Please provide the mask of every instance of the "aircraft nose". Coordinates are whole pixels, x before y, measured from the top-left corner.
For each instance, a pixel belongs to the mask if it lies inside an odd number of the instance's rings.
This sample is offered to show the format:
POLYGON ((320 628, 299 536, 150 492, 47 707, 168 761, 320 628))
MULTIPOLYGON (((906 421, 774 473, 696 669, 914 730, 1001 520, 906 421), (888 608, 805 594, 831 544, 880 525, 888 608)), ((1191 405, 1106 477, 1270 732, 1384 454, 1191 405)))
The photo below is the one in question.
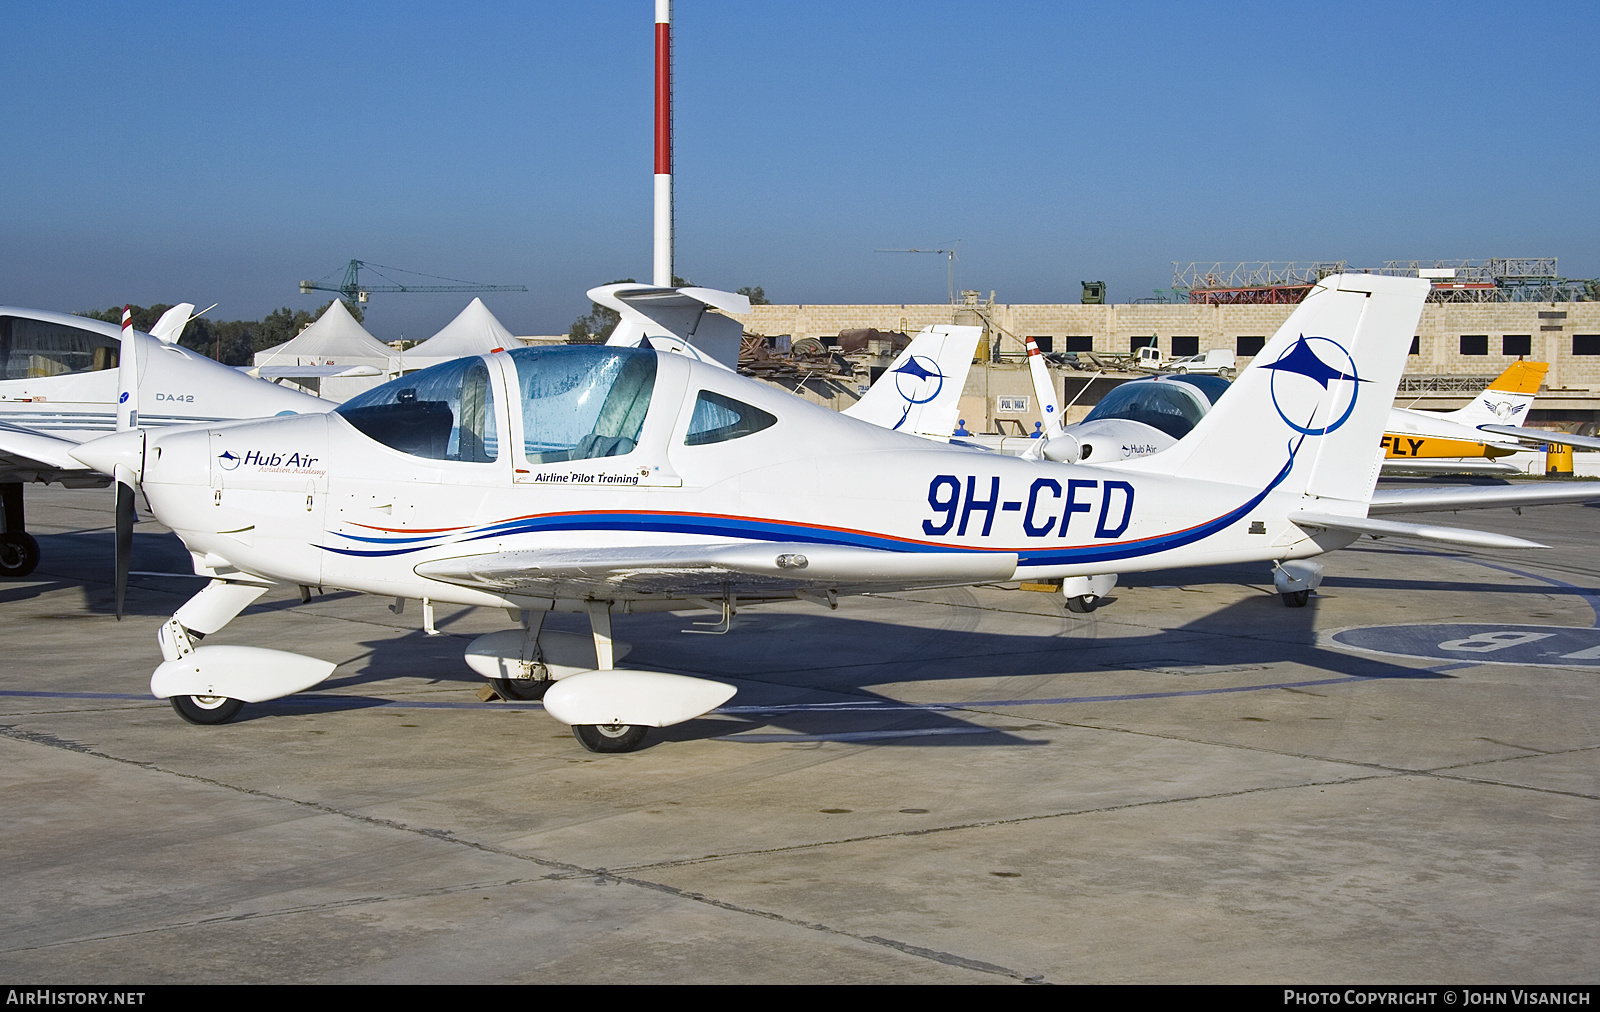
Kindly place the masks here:
POLYGON ((70 451, 73 457, 90 467, 105 474, 114 474, 116 466, 120 465, 132 472, 137 479, 142 472, 143 464, 145 433, 136 430, 118 433, 89 441, 70 451))

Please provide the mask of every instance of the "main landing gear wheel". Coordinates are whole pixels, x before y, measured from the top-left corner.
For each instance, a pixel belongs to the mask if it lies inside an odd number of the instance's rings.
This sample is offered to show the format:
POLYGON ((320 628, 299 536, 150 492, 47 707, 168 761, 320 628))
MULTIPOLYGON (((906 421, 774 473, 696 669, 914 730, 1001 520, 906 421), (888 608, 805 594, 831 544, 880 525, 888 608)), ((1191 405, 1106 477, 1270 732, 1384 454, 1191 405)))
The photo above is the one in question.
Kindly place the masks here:
POLYGON ((1295 591, 1285 592, 1281 594, 1282 599, 1285 606, 1297 608, 1306 606, 1308 602, 1310 594, 1310 590, 1301 590, 1295 591))
POLYGON ((33 537, 25 532, 9 532, 0 535, 0 577, 17 578, 24 577, 32 573, 39 562, 40 554, 38 543, 33 537))
POLYGON ((634 751, 642 746, 648 728, 641 725, 573 725, 572 730, 578 741, 589 751, 599 753, 620 753, 634 751))
POLYGON ((555 679, 529 679, 489 678, 489 683, 504 701, 536 701, 542 699, 550 687, 555 684, 555 679))
POLYGON ((243 700, 221 696, 178 695, 169 698, 173 708, 181 718, 190 723, 202 725, 211 725, 225 723, 238 715, 243 705, 243 700))
POLYGON ((1095 610, 1101 600, 1098 595, 1089 594, 1070 597, 1065 599, 1066 608, 1071 612, 1079 614, 1086 614, 1095 610))

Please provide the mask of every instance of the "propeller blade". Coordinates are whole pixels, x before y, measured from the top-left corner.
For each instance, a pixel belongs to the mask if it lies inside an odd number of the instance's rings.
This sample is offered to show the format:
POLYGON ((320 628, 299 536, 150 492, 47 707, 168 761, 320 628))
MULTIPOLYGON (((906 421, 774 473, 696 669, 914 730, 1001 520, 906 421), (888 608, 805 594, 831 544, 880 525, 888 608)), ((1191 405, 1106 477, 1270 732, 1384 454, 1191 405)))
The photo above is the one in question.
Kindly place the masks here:
POLYGON ((135 503, 135 491, 131 481, 131 472, 123 465, 117 465, 115 487, 116 491, 115 514, 115 614, 119 622, 123 615, 125 597, 130 565, 133 531, 137 518, 135 503))
POLYGON ((119 390, 115 431, 127 431, 138 427, 139 401, 139 382, 137 356, 137 342, 132 324, 131 307, 124 305, 119 352, 118 386, 119 390))

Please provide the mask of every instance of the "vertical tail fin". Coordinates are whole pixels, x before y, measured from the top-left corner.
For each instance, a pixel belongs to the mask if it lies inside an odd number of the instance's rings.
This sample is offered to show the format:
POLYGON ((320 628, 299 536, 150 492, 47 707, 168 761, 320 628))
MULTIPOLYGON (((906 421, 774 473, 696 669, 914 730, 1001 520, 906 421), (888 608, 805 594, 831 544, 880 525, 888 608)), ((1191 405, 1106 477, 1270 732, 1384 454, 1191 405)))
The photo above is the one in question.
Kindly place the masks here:
POLYGON ((890 429, 948 442, 957 420, 959 402, 983 328, 974 326, 940 325, 927 327, 914 338, 858 402, 841 413, 890 429))
POLYGON ((1467 406, 1442 416, 1457 423, 1474 427, 1484 424, 1521 426, 1531 409, 1534 398, 1549 368, 1549 363, 1522 361, 1513 363, 1475 399, 1467 406))
POLYGON ((1378 467, 1378 447, 1429 284, 1419 279, 1356 274, 1331 275, 1316 285, 1213 409, 1176 446, 1135 466, 1139 469, 1365 503, 1378 467))

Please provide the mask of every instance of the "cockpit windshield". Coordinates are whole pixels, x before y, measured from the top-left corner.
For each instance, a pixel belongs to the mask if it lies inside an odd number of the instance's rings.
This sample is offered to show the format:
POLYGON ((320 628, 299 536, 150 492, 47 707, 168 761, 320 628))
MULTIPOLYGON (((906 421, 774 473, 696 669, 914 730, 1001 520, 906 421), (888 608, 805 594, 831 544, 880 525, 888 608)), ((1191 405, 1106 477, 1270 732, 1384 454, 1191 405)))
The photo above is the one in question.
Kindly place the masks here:
POLYGON ((1189 384, 1170 382, 1164 379, 1130 381, 1117 387, 1104 397, 1084 419, 1084 423, 1105 419, 1126 419, 1149 425, 1175 438, 1183 438, 1200 420, 1209 408, 1204 397, 1189 384))
POLYGON ((508 353, 514 362, 522 410, 526 459, 531 463, 546 463, 625 455, 636 446, 652 396, 656 373, 656 353, 646 350, 581 345, 544 348, 521 348, 508 353))
POLYGON ((492 389, 486 364, 481 358, 466 358, 438 365, 397 379, 347 400, 335 411, 367 436, 396 450, 424 458, 469 462, 489 462, 497 459, 497 439, 492 389))

